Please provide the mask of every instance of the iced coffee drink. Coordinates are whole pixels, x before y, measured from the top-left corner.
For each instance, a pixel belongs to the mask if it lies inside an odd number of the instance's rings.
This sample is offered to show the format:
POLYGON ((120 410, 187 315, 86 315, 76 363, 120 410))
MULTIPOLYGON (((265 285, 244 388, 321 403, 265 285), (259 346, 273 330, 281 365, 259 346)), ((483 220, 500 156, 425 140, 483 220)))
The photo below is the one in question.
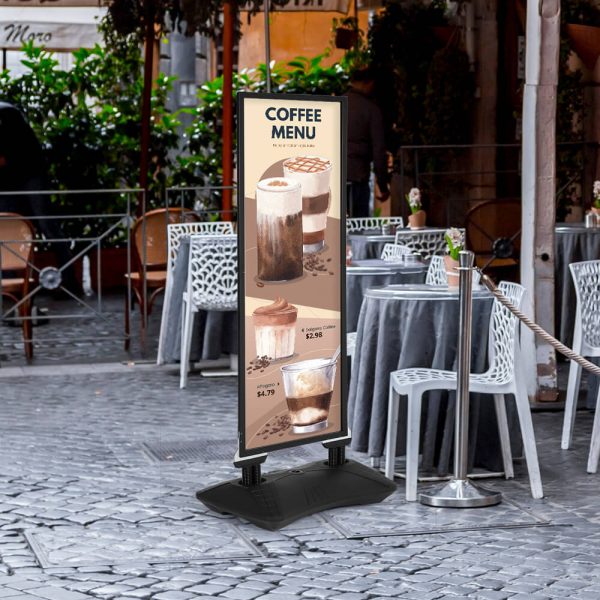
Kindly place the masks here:
POLYGON ((270 358, 272 360, 289 357, 294 355, 297 316, 298 308, 290 304, 284 298, 277 298, 275 302, 266 306, 255 309, 252 316, 255 331, 256 349, 257 356, 270 358))
POLYGON ((257 212, 257 234, 258 278, 264 281, 283 281, 295 279, 303 275, 302 222, 302 197, 300 183, 292 179, 278 177, 265 179, 259 182, 256 190, 257 212))
POLYGON ((319 431, 328 427, 328 418, 336 371, 336 363, 328 359, 312 359, 281 367, 286 398, 293 433, 307 433, 319 431))
POLYGON ((285 177, 296 180, 301 183, 302 193, 302 209, 303 249, 304 253, 312 253, 321 250, 324 246, 325 233, 327 222, 327 217, 330 201, 330 184, 331 162, 324 158, 308 156, 289 158, 283 164, 285 177))

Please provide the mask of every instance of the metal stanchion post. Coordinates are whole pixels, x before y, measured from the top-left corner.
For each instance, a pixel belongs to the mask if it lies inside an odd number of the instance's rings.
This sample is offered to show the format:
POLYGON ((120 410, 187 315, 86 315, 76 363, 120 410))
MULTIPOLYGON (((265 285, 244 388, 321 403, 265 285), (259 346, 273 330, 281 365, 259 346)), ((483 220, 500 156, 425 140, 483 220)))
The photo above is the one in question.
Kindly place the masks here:
POLYGON ((474 485, 467 477, 468 459, 469 382, 471 350, 472 298, 472 276, 474 268, 474 253, 462 250, 459 255, 459 327, 455 429, 454 474, 454 478, 436 490, 428 493, 421 493, 419 499, 422 504, 438 507, 472 508, 498 504, 502 499, 501 493, 490 491, 474 485))

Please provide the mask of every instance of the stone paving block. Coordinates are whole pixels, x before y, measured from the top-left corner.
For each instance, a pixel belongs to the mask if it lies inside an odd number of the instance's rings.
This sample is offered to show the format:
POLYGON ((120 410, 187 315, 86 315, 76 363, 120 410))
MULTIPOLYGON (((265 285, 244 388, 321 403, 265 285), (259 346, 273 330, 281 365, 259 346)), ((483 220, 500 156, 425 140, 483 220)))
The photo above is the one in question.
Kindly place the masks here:
POLYGON ((40 587, 30 591, 35 597, 42 598, 46 600, 82 600, 91 598, 92 596, 85 594, 51 586, 40 587))

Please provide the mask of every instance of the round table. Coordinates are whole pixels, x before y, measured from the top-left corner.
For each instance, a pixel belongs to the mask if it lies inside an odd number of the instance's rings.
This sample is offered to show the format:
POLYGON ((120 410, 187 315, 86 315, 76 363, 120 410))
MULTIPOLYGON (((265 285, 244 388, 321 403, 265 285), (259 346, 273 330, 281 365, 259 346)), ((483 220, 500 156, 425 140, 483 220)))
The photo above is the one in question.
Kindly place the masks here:
POLYGON ((370 259, 380 259, 385 243, 394 243, 395 237, 394 235, 371 234, 367 233, 353 234, 348 235, 348 240, 351 246, 352 252, 352 261, 370 259))
MULTIPOLYGON (((395 370, 413 367, 427 367, 456 370, 456 361, 459 313, 458 290, 422 285, 392 285, 385 288, 373 288, 366 291, 359 319, 350 386, 348 412, 354 450, 367 453, 371 457, 380 457, 383 453, 385 441, 390 373, 395 370)), ((422 471, 431 471, 437 459, 437 474, 447 474, 449 470, 454 428, 454 394, 429 392, 429 400, 423 403, 426 413, 424 423, 422 471)), ((503 471, 493 400, 479 402, 476 395, 472 395, 470 421, 470 465, 481 466, 493 471, 503 471)), ((490 293, 480 288, 473 291, 473 331, 471 372, 484 372, 486 365, 488 329, 493 299, 490 293)), ((401 403, 400 422, 397 447, 403 455, 406 442, 406 403, 401 403)), ((512 438, 517 439, 518 424, 514 410, 508 410, 512 438)))
MULTIPOLYGON (((600 228, 587 228, 581 223, 559 223, 555 228, 555 312, 556 336, 567 346, 572 347, 576 305, 576 293, 569 268, 569 264, 576 262, 600 259, 600 228)), ((599 378, 588 373, 588 385, 587 405, 590 409, 595 407, 599 382, 599 378)), ((596 358, 591 362, 599 362, 596 358)))
POLYGON ((569 263, 600 259, 600 228, 586 228, 582 223, 559 223, 555 229, 555 269, 556 327, 557 337, 565 344, 570 347, 572 344, 576 302, 576 295, 569 267, 569 263))
MULTIPOLYGON (((199 310, 196 315, 192 337, 190 356, 192 361, 219 359, 223 353, 238 354, 238 323, 237 312, 211 311, 199 310)), ((178 362, 180 358, 181 334, 182 327, 181 322, 182 298, 187 282, 190 242, 189 237, 184 237, 181 241, 173 271, 171 294, 171 299, 166 317, 164 347, 164 359, 166 363, 178 362)))
POLYGON ((386 262, 380 259, 368 259, 364 260, 354 260, 351 266, 346 267, 346 323, 348 332, 356 331, 360 311, 365 291, 372 287, 394 284, 423 283, 425 279, 427 267, 424 263, 418 262, 413 264, 390 262, 386 262))

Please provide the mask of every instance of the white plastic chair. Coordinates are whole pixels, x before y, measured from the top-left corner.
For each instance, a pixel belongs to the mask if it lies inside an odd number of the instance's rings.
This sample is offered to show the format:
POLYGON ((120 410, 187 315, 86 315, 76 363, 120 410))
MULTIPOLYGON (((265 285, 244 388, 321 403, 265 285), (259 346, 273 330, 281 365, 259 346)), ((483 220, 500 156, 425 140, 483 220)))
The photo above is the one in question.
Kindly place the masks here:
POLYGON ((388 262, 401 262, 405 256, 410 255, 412 256, 413 252, 407 247, 402 245, 387 243, 384 246, 381 256, 381 260, 388 262))
MULTIPOLYGON (((504 468, 506 478, 512 478, 514 475, 504 395, 512 393, 515 397, 533 498, 543 498, 543 491, 531 415, 525 383, 520 371, 518 331, 518 320, 511 312, 496 300, 494 301, 489 331, 488 351, 490 368, 483 374, 470 374, 469 383, 470 392, 494 395, 495 406, 498 423, 504 468)), ((457 372, 434 369, 412 368, 393 372, 390 376, 387 434, 385 452, 385 475, 393 480, 400 395, 408 395, 407 447, 406 452, 406 500, 415 502, 417 495, 417 482, 422 394, 431 390, 457 390, 457 372)), ((516 306, 520 305, 525 289, 518 284, 503 282, 499 285, 500 290, 516 306)))
POLYGON ((166 334, 166 325, 172 293, 172 275, 181 241, 184 237, 196 234, 211 235, 223 235, 234 234, 233 223, 231 222, 215 221, 217 222, 198 222, 169 224, 167 228, 168 236, 167 273, 166 284, 163 301, 162 315, 157 354, 157 365, 164 364, 164 346, 166 334))
MULTIPOLYGON (((573 350, 586 357, 600 357, 600 259, 569 264, 569 268, 574 282, 577 299, 573 343, 573 350)), ((563 450, 568 449, 571 443, 581 376, 581 365, 571 360, 567 389, 561 446, 563 450)), ((587 469, 591 473, 596 473, 600 451, 600 409, 597 405, 594 422, 591 445, 587 469)))
MULTIPOLYGON (((426 276, 426 284, 436 286, 448 286, 448 278, 443 256, 435 255, 431 257, 426 276)), ((472 277, 473 279, 473 286, 478 286, 480 282, 480 275, 478 271, 473 271, 472 277)))
MULTIPOLYGON (((216 236, 193 235, 190 239, 190 253, 186 291, 183 295, 181 348, 180 357, 180 388, 186 388, 192 332, 195 313, 200 310, 215 311, 237 311, 238 302, 237 235, 216 236)), ((231 370, 223 373, 212 372, 211 375, 237 375, 237 356, 231 355, 231 370)))
POLYGON ((372 230, 381 230, 383 225, 392 225, 398 228, 404 227, 403 217, 399 216, 391 217, 377 217, 355 218, 350 218, 346 219, 346 227, 347 233, 354 233, 372 230))
POLYGON ((448 282, 443 256, 435 255, 431 257, 426 276, 426 285, 443 286, 447 286, 448 282))
MULTIPOLYGON (((447 245, 445 239, 445 234, 446 230, 440 229, 427 229, 423 230, 404 230, 396 231, 395 238, 395 243, 407 246, 414 252, 419 252, 425 259, 435 255, 444 255, 447 250, 447 245)), ((464 240, 465 229, 459 229, 463 234, 464 240)))

